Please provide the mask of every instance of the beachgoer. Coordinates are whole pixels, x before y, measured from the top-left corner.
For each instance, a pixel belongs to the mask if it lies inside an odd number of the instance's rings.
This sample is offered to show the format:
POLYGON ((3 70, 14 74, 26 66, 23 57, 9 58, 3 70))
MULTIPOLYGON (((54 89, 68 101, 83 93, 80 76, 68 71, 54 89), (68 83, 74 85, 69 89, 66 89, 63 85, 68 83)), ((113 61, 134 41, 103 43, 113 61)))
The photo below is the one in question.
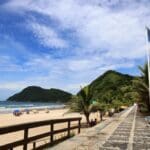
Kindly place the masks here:
POLYGON ((94 126, 94 121, 95 120, 91 119, 90 124, 91 127, 94 126))
POLYGON ((95 117, 94 124, 95 126, 97 123, 97 119, 95 117))

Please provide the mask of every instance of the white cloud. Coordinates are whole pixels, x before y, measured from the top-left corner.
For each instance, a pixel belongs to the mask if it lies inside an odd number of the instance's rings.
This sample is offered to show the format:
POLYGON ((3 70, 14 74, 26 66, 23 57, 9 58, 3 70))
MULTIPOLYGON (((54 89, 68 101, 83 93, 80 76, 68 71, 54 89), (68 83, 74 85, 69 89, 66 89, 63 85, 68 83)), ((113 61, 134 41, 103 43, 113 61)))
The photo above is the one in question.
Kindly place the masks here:
MULTIPOLYGON (((6 80, 0 81, 0 92, 1 90, 5 91, 9 91, 8 93, 6 92, 5 98, 12 94, 20 91, 26 87, 28 86, 35 85, 40 86, 44 88, 57 88, 65 90, 74 93, 74 94, 79 91, 80 87, 80 86, 84 86, 88 84, 93 80, 106 71, 110 69, 119 69, 123 67, 124 68, 131 68, 135 65, 133 61, 121 63, 119 62, 113 63, 109 60, 104 62, 104 60, 98 62, 97 58, 94 59, 78 58, 78 61, 76 60, 77 58, 64 59, 62 60, 56 59, 46 56, 42 56, 40 57, 33 57, 28 60, 29 61, 22 66, 21 64, 20 67, 26 68, 26 69, 22 71, 26 71, 29 75, 23 74, 25 73, 21 71, 16 75, 19 76, 24 76, 10 80, 6 80), (42 73, 47 73, 45 74, 40 74, 42 73)), ((13 75, 12 73, 12 77, 14 78, 13 75)))
POLYGON ((48 27, 44 25, 33 22, 31 23, 29 23, 29 27, 33 32, 35 35, 39 40, 42 45, 50 47, 61 48, 66 48, 67 46, 67 44, 65 40, 61 39, 56 31, 50 27, 48 27))
POLYGON ((22 69, 23 68, 15 63, 11 63, 13 62, 13 59, 8 56, 2 55, 4 56, 0 56, 0 71, 2 72, 9 71, 7 72, 17 71, 21 71, 22 69))
MULTIPOLYGON (((32 83, 46 87, 55 87, 65 89, 72 91, 77 91, 80 84, 86 84, 90 82, 105 71, 109 69, 132 68, 137 65, 136 59, 141 60, 145 57, 146 51, 145 44, 146 46, 146 36, 145 25, 150 25, 150 16, 149 5, 147 1, 141 2, 126 0, 122 1, 116 0, 114 1, 100 0, 61 0, 57 1, 49 0, 28 0, 24 1, 16 0, 11 0, 3 6, 6 9, 18 12, 23 12, 32 11, 44 15, 49 19, 50 18, 56 20, 57 24, 57 28, 54 28, 50 25, 46 25, 43 23, 35 22, 38 18, 34 20, 27 20, 28 27, 34 34, 40 42, 42 44, 46 46, 65 50, 65 49, 74 54, 60 59, 48 55, 46 56, 37 56, 29 58, 28 61, 23 64, 23 68, 27 71, 37 72, 35 71, 46 72, 45 76, 38 75, 35 77, 20 83, 16 82, 16 84, 8 85, 8 87, 22 87, 32 83), (61 35, 61 32, 65 33, 66 30, 71 30, 70 35, 74 36, 76 40, 66 39, 61 35), (74 42, 74 47, 68 44, 74 42), (41 68, 38 67, 40 63, 41 68)), ((32 16, 31 14, 27 14, 32 16)))
MULTIPOLYGON (((32 10, 36 12, 41 13, 50 17, 57 19, 60 23, 59 25, 61 29, 75 29, 76 36, 79 40, 79 43, 76 44, 83 48, 81 49, 84 51, 88 51, 92 52, 104 50, 104 49, 108 50, 108 55, 117 58, 143 58, 144 54, 142 49, 145 44, 145 32, 144 30, 146 21, 147 23, 150 23, 146 20, 150 19, 150 15, 145 16, 148 11, 149 10, 144 3, 138 3, 135 1, 132 2, 128 1, 119 2, 118 0, 114 1, 109 1, 105 0, 101 1, 96 0, 91 2, 90 0, 86 3, 80 1, 70 0, 53 1, 37 0, 36 2, 31 0, 27 0, 26 2, 21 2, 17 0, 13 0, 7 4, 10 8, 28 11, 32 10), (115 6, 119 7, 124 6, 124 9, 115 11, 108 6, 115 6), (96 4, 101 3, 101 6, 96 4), (136 9, 131 9, 135 7, 136 5, 136 9), (131 5, 129 8, 126 6, 131 5)), ((47 27, 43 25, 35 24, 31 24, 32 29, 44 45, 45 43, 47 46, 66 47, 66 42, 59 37, 51 27, 47 27)))

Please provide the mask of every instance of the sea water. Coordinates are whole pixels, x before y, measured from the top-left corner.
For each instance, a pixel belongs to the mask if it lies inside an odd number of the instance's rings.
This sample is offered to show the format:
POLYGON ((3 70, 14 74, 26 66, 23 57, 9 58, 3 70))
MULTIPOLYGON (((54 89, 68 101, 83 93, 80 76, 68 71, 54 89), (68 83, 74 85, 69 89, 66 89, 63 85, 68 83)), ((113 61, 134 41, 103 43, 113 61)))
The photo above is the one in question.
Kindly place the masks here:
POLYGON ((0 113, 10 113, 14 111, 15 110, 21 110, 30 109, 28 110, 33 109, 47 109, 45 108, 51 109, 62 108, 66 105, 59 103, 49 103, 33 102, 16 102, 4 101, 0 101, 0 113))

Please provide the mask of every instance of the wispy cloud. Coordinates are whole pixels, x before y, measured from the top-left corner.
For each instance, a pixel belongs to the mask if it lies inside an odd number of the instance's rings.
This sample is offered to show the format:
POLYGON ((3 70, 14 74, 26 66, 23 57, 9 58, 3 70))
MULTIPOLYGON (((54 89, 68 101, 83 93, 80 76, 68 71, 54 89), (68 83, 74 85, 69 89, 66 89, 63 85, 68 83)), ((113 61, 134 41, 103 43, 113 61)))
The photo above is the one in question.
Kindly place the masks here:
POLYGON ((33 32, 35 36, 36 37, 38 38, 40 43, 45 46, 57 48, 66 48, 67 46, 67 42, 59 36, 57 32, 52 28, 45 25, 34 22, 30 22, 28 26, 29 26, 29 30, 30 28, 33 32))
MULTIPOLYGON (((46 0, 40 1, 41 0, 36 1, 28 0, 24 3, 18 2, 18 0, 13 0, 6 5, 12 8, 18 10, 22 9, 26 11, 34 11, 48 16, 54 18, 58 20, 60 24, 58 25, 63 29, 72 29, 74 30, 79 41, 78 45, 82 48, 83 51, 88 51, 92 52, 104 50, 104 49, 108 50, 108 55, 118 58, 141 58, 144 54, 142 49, 145 44, 145 34, 144 27, 146 23, 145 20, 150 18, 150 16, 147 16, 148 9, 145 5, 145 3, 137 3, 136 1, 132 2, 132 3, 128 1, 123 3, 118 1, 99 1, 89 2, 86 4, 79 1, 70 0, 62 0, 58 2, 56 1, 44 1, 46 0), (116 7, 117 11, 105 6, 112 6, 116 7), (125 6, 123 10, 118 10, 117 7, 125 6), (127 4, 133 6, 128 8, 127 4), (136 5, 136 9, 132 10, 136 5), (115 55, 111 55, 112 52, 115 55)), ((51 47, 51 46, 66 47, 66 42, 58 36, 56 32, 50 27, 47 27, 43 25, 35 24, 31 24, 31 27, 37 36, 41 41, 41 43, 51 47)))
POLYGON ((6 56, 0 56, 0 72, 7 72, 18 71, 22 70, 22 67, 14 63, 12 63, 12 59, 10 57, 6 56))
MULTIPOLYGON (((42 54, 35 51, 35 55, 30 55, 24 62, 19 64, 15 62, 12 63, 12 68, 20 70, 20 68, 29 73, 33 72, 35 73, 40 72, 40 74, 36 74, 34 78, 32 75, 29 79, 29 75, 23 82, 18 80, 13 82, 12 86, 6 83, 7 87, 22 87, 31 84, 36 84, 45 87, 54 87, 66 89, 72 91, 77 91, 80 84, 86 84, 90 82, 100 74, 109 69, 120 69, 133 68, 138 64, 138 60, 142 60, 146 54, 145 50, 146 48, 146 36, 145 25, 150 25, 150 13, 149 9, 150 3, 146 0, 142 1, 132 0, 122 0, 124 1, 116 0, 112 1, 106 0, 62 0, 58 1, 36 0, 28 0, 24 1, 16 0, 10 0, 1 7, 9 12, 12 11, 17 14, 18 12, 25 17, 26 15, 30 16, 26 21, 27 24, 23 25, 29 32, 33 33, 36 40, 45 48, 49 48, 51 52, 47 52, 42 54), (39 21, 38 14, 44 17, 42 22, 39 21), (49 20, 52 20, 54 24, 49 23, 49 20), (35 17, 37 19, 31 19, 35 17)), ((7 62, 2 62, 8 66, 7 62)), ((9 62, 11 60, 4 60, 9 62)))
MULTIPOLYGON (((89 83, 99 75, 107 70, 112 69, 118 69, 122 67, 131 68, 135 65, 134 62, 131 61, 127 63, 126 62, 117 64, 111 64, 111 61, 103 63, 95 61, 99 59, 96 58, 91 60, 84 58, 83 60, 83 58, 76 60, 76 58, 62 59, 55 59, 47 56, 42 55, 44 56, 31 58, 23 65, 18 66, 22 67, 27 69, 22 71, 24 72, 25 71, 31 74, 31 72, 35 72, 34 76, 32 76, 28 75, 24 80, 20 79, 13 81, 1 81, 2 84, 1 84, 0 88, 11 89, 15 90, 18 89, 23 88, 30 85, 39 85, 44 87, 47 88, 51 87, 62 88, 70 91, 77 92, 79 88, 77 85, 84 85, 87 83, 89 83), (40 72, 46 74, 40 74, 40 72), (40 64, 40 69, 39 67, 40 64), (76 86, 76 91, 75 89, 76 86)), ((21 71, 19 68, 20 73, 21 75, 21 71)), ((12 65, 14 65, 13 62, 12 65)))

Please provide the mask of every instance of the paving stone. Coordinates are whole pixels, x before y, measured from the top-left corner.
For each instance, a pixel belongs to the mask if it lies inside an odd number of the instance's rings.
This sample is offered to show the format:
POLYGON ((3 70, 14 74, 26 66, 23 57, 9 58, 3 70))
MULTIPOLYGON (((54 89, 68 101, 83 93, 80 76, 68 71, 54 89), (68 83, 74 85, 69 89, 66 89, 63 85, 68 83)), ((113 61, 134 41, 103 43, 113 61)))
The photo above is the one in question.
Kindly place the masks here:
POLYGON ((117 121, 116 119, 112 119, 112 120, 104 124, 100 124, 98 125, 94 128, 85 133, 80 135, 65 142, 57 146, 52 148, 52 150, 60 150, 58 149, 65 150, 150 150, 150 128, 146 127, 146 123, 144 120, 144 116, 140 116, 138 113, 135 118, 136 107, 133 107, 131 111, 131 109, 121 114, 121 118, 117 117, 117 121))
POLYGON ((122 150, 126 150, 127 148, 128 143, 122 142, 108 142, 110 141, 106 142, 103 146, 104 147, 111 147, 118 148, 122 150))

